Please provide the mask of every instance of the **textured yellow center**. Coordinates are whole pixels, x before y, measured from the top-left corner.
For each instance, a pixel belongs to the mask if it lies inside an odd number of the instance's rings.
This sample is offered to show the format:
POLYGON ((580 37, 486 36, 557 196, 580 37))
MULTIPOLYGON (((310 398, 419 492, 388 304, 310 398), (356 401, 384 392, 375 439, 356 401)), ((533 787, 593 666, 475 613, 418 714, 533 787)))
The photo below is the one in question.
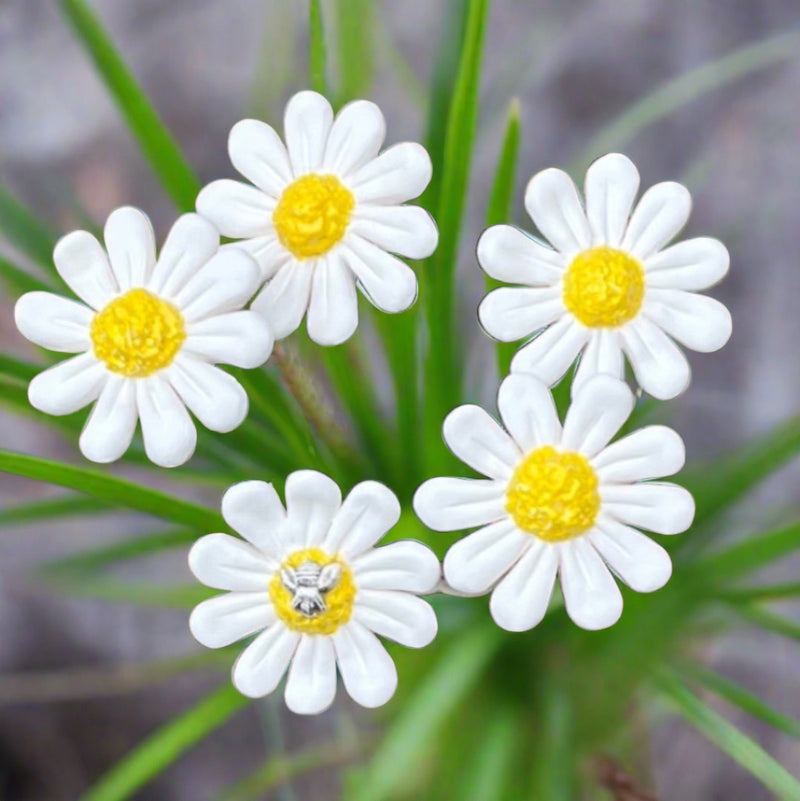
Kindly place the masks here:
POLYGON ((308 634, 330 635, 350 619, 356 590, 351 571, 343 561, 335 556, 331 557, 319 548, 306 548, 293 553, 282 563, 281 567, 273 576, 269 584, 269 595, 277 615, 290 629, 308 634), (300 588, 294 591, 287 586, 284 572, 287 568, 294 571, 308 567, 309 563, 321 568, 333 564, 338 564, 340 569, 335 585, 327 589, 312 586, 300 588), (324 608, 313 613, 303 612, 295 603, 300 592, 313 603, 315 598, 317 604, 321 604, 324 608))
POLYGON ((147 377, 171 364, 186 338, 186 332, 182 315, 174 306, 142 289, 134 289, 110 303, 95 315, 89 330, 95 356, 106 364, 110 371, 132 378, 147 377))
POLYGON ((273 213, 273 223, 281 243, 299 260, 324 254, 342 239, 349 223, 355 200, 351 192, 333 175, 307 174, 285 188, 273 213))
POLYGON ((559 452, 551 446, 544 446, 530 452, 516 469, 509 483, 506 495, 506 508, 519 528, 548 542, 564 541, 584 533, 593 525, 600 508, 597 477, 593 469, 582 454, 567 451, 559 452))
POLYGON ((563 288, 563 300, 566 307, 586 327, 615 327, 623 324, 635 317, 641 307, 645 288, 644 272, 640 263, 625 252, 605 246, 600 246, 578 253, 566 271, 563 288))

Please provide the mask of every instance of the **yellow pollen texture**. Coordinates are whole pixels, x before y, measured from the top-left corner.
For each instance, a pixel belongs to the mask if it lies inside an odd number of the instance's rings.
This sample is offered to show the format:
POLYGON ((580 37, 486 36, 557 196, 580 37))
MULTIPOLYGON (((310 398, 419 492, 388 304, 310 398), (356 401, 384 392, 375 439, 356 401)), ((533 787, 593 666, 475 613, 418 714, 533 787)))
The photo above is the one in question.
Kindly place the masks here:
POLYGON ((186 339, 186 332, 183 317, 176 307, 143 289, 133 289, 110 303, 95 315, 89 330, 95 356, 106 364, 109 371, 133 378, 141 378, 149 376, 171 364, 186 339))
POLYGON ((310 617, 291 607, 295 596, 284 584, 280 569, 276 571, 269 583, 269 596, 278 617, 289 628, 306 634, 323 635, 330 635, 350 619, 356 591, 356 587, 349 567, 338 557, 329 555, 318 548, 307 548, 292 553, 282 563, 281 568, 297 568, 308 562, 313 562, 321 567, 336 562, 341 566, 341 573, 336 585, 320 595, 324 599, 325 609, 310 617))
POLYGON ((548 542, 564 541, 585 533, 594 523, 600 508, 600 499, 596 474, 583 455, 568 451, 558 451, 551 446, 544 446, 530 452, 516 469, 509 483, 506 495, 506 508, 519 528, 548 542))
POLYGON ((324 254, 340 241, 345 234, 355 202, 353 195, 334 175, 313 173, 301 177, 285 188, 273 213, 272 221, 280 241, 297 259, 304 259, 324 254))
POLYGON ((645 287, 644 271, 639 261, 622 251, 604 246, 600 246, 579 253, 571 263, 566 272, 563 285, 563 300, 566 307, 586 327, 616 327, 633 319, 639 311, 643 300, 645 287))

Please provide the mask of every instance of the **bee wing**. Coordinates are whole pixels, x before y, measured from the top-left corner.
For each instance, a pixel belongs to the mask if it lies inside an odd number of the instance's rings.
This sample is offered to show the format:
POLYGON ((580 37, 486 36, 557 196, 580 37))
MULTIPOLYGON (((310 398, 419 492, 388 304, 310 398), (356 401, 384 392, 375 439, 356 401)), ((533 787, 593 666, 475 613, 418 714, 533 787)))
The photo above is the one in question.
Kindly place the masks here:
POLYGON ((282 582, 286 588, 293 592, 297 589, 296 574, 294 569, 289 567, 285 567, 281 569, 281 578, 282 582))
POLYGON ((338 582, 341 575, 341 564, 334 562, 324 566, 321 570, 318 581, 318 587, 321 592, 325 592, 333 588, 338 582))

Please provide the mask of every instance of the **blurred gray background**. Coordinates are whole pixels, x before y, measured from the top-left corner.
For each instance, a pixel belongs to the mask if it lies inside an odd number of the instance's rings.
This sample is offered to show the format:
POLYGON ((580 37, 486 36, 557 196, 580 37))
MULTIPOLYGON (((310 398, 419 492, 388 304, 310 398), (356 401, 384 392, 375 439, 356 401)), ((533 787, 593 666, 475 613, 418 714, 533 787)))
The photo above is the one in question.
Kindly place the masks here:
MULTIPOLYGON (((686 233, 721 237, 732 252, 731 277, 713 293, 734 311, 734 336, 722 354, 695 357, 693 387, 675 406, 674 424, 686 439, 692 459, 739 443, 800 409, 798 358, 800 277, 800 149, 800 48, 791 56, 686 104, 624 144, 641 170, 643 186, 665 179, 684 180, 694 192, 695 210, 686 233)), ((118 665, 198 652, 188 633, 185 614, 57 597, 44 591, 29 575, 42 562, 143 529, 134 517, 106 517, 91 525, 71 521, 0 532, 0 798, 15 801, 70 800, 147 733, 219 681, 201 673, 141 688, 118 665)), ((492 7, 473 184, 461 262, 465 341, 472 355, 469 379, 476 396, 493 396, 492 376, 485 381, 490 350, 473 322, 482 282, 473 256, 510 98, 522 102, 523 137, 517 198, 527 178, 542 167, 575 165, 598 132, 653 88, 743 46, 800 29, 798 0, 495 0, 492 7)), ((51 0, 0 0, 0 177, 58 232, 78 226, 83 212, 100 221, 116 206, 133 203, 148 211, 161 238, 175 215, 104 90, 51 0)), ((203 181, 232 174, 225 147, 228 128, 244 115, 279 122, 285 98, 304 85, 305 3, 289 0, 93 0, 98 11, 203 181)), ((388 142, 421 138, 425 105, 424 86, 434 59, 443 0, 376 1, 378 77, 370 95, 388 116, 388 142)), ((330 717, 310 722, 279 712, 280 703, 245 712, 137 796, 146 801, 202 801, 259 764, 281 714, 288 746, 310 742, 333 725, 330 717)), ((770 795, 689 729, 668 721, 652 740, 660 801, 761 801, 770 795)), ((796 650, 780 639, 743 633, 708 648, 714 664, 786 712, 800 713, 796 650)), ((0 414, 1 447, 71 458, 71 448, 51 433, 0 414)), ((791 770, 800 773, 800 745, 740 719, 736 720, 791 770)), ((764 489, 744 513, 756 517, 762 500, 785 507, 796 504, 798 471, 790 469, 764 489)), ((190 581, 182 556, 136 565, 155 579, 190 581)), ((45 487, 0 476, 0 504, 48 494, 45 487)), ((24 351, 10 314, 14 298, 0 298, 1 347, 24 351)), ((335 798, 335 776, 322 775, 300 786, 297 797, 335 798)))

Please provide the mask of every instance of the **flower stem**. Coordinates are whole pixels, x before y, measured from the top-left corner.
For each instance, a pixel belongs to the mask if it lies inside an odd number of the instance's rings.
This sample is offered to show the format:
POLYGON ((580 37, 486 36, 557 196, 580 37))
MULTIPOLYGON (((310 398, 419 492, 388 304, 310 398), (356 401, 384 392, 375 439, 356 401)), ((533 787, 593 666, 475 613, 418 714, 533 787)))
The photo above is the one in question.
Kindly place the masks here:
POLYGON ((352 467, 358 464, 358 457, 353 449, 345 432, 336 419, 330 407, 325 401, 321 390, 311 374, 307 371, 294 354, 288 350, 280 342, 275 344, 273 355, 277 363, 286 387, 296 401, 308 420, 334 456, 345 465, 352 467))

